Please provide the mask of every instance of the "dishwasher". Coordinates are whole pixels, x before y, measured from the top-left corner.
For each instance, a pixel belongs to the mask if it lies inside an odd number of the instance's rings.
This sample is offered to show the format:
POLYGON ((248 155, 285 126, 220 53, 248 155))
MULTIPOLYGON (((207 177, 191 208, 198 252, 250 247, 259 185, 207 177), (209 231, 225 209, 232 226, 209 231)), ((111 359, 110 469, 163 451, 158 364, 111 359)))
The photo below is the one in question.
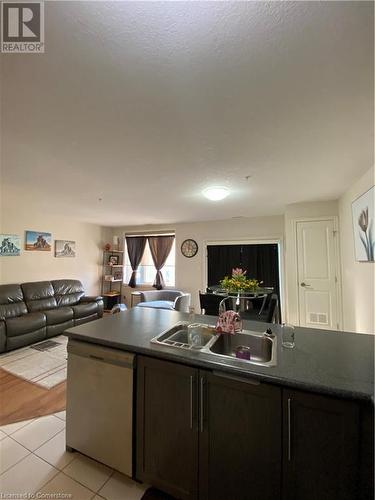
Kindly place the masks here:
POLYGON ((110 467, 131 477, 133 470, 133 379, 135 359, 134 354, 82 341, 69 340, 68 345, 67 397, 66 418, 66 446, 68 451, 76 450, 110 467))

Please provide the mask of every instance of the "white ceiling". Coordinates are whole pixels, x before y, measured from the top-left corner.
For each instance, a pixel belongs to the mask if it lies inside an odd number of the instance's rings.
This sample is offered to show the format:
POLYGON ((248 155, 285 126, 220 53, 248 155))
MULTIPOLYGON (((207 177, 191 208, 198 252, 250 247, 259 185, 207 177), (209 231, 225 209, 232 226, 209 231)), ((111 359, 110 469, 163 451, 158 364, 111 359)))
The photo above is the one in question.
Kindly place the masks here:
POLYGON ((117 225, 204 220, 283 213, 286 203, 335 199, 363 172, 373 165, 373 2, 62 2, 46 2, 46 53, 42 55, 2 55, 2 102, 3 188, 34 207, 106 225, 117 225), (201 190, 211 184, 225 184, 233 191, 230 197, 217 204, 202 198, 201 190))

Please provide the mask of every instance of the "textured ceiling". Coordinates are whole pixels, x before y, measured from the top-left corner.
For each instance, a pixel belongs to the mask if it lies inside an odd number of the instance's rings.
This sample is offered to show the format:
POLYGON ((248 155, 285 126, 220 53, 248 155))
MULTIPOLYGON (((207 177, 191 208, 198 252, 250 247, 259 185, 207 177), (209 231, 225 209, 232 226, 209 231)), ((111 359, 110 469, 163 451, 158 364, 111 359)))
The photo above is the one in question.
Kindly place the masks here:
POLYGON ((286 203, 335 199, 363 172, 373 165, 373 3, 369 2, 60 2, 45 3, 46 51, 44 55, 2 55, 2 163, 4 192, 15 201, 21 199, 37 209, 72 215, 78 219, 110 225, 189 221, 283 213, 286 203), (224 202, 212 203, 202 198, 201 190, 211 184, 225 184, 233 192, 224 202))

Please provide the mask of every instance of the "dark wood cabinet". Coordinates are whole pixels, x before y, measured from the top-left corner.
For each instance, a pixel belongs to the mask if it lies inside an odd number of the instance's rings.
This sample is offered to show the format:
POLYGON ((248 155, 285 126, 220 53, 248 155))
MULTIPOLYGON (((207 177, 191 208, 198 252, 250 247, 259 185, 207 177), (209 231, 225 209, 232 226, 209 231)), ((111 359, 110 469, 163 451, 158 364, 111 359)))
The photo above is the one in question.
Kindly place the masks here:
POLYGON ((200 498, 206 500, 280 500, 281 478, 281 389, 267 384, 261 384, 253 380, 230 378, 223 374, 216 374, 200 371, 200 378, 200 482, 200 498))
POLYGON ((198 414, 197 401, 197 370, 183 365, 158 360, 138 355, 137 368, 137 435, 136 478, 158 488, 180 499, 196 499, 198 494, 198 433, 197 418, 198 414))
POLYGON ((304 392, 284 390, 283 405, 283 500, 348 500, 361 499, 358 495, 359 476, 360 411, 357 403, 304 392))
POLYGON ((373 406, 296 390, 291 390, 220 372, 214 372, 138 355, 137 367, 136 444, 136 477, 179 499, 190 500, 373 500, 374 489, 373 484, 373 406))
POLYGON ((137 380, 137 478, 181 499, 226 500, 245 500, 252 498, 259 500, 276 500, 280 498, 281 452, 281 389, 249 380, 235 380, 205 371, 182 365, 139 356, 137 380))

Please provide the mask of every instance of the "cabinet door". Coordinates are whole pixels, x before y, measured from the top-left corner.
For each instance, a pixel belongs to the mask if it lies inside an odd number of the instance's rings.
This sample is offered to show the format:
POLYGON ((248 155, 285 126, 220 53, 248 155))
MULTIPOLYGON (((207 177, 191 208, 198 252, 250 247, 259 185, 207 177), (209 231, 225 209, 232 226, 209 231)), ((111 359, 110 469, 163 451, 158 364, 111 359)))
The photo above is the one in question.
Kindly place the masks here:
POLYGON ((283 458, 284 500, 353 500, 357 498, 359 449, 359 410, 356 403, 303 392, 285 390, 283 399, 284 419, 283 445, 284 454, 283 458))
POLYGON ((200 371, 200 498, 206 500, 280 500, 281 480, 281 389, 268 385, 244 379, 228 378, 222 375, 200 371))
POLYGON ((159 488, 163 491, 181 499, 192 499, 197 498, 198 475, 197 382, 197 370, 186 366, 145 357, 139 356, 137 366, 137 454, 136 478, 159 488))

